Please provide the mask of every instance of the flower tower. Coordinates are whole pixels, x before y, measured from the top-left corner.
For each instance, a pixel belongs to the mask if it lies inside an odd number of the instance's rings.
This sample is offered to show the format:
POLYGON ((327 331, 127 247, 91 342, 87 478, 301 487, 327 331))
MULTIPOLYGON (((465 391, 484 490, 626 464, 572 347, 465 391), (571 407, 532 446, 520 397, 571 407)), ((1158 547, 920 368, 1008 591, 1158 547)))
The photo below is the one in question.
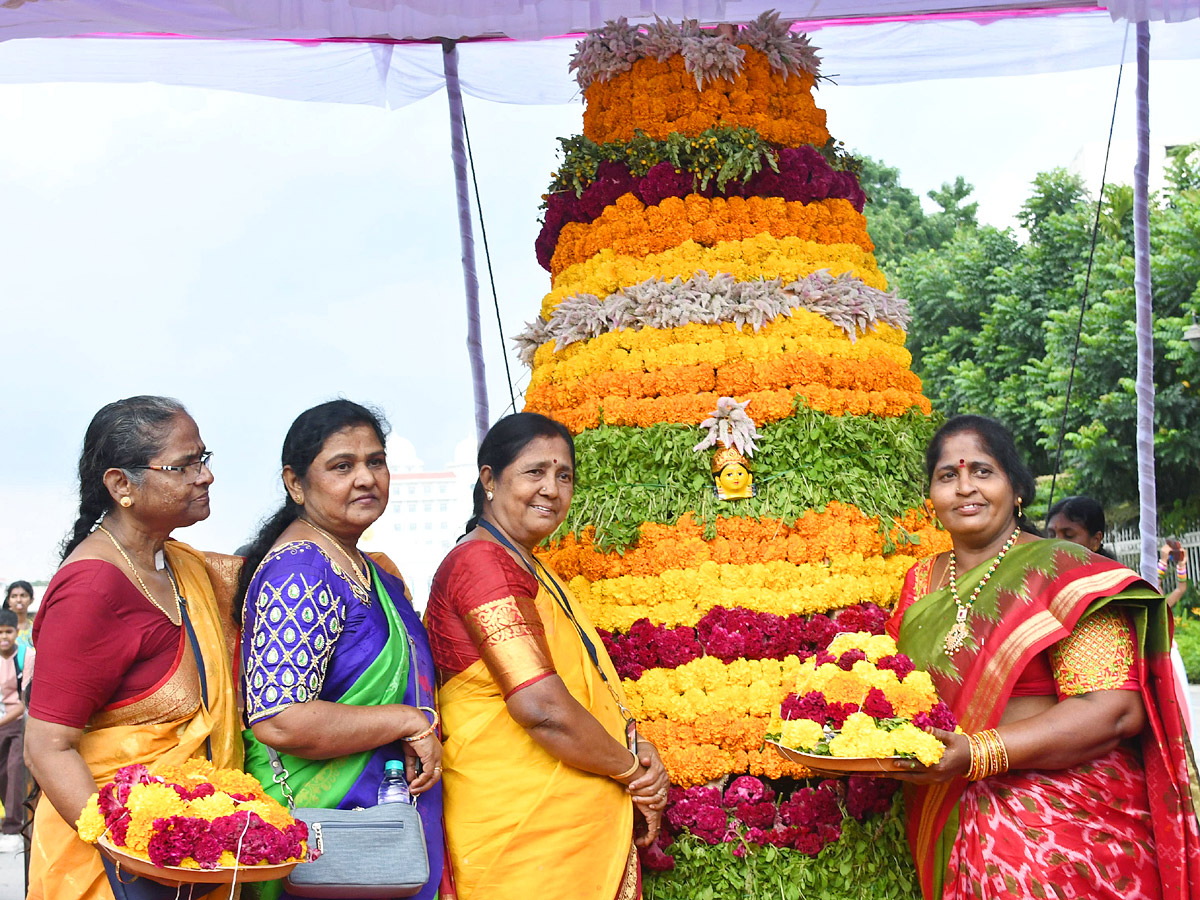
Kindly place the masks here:
POLYGON ((562 139, 564 161, 552 179, 536 253, 552 279, 539 316, 518 339, 532 372, 525 407, 563 421, 576 437, 578 481, 569 517, 543 553, 596 623, 622 677, 641 732, 659 746, 674 784, 665 835, 644 861, 666 873, 648 882, 648 896, 691 896, 703 844, 772 880, 777 875, 836 890, 837 871, 822 874, 815 855, 835 840, 871 854, 863 818, 891 808, 894 782, 799 781, 807 775, 763 743, 800 664, 842 631, 880 631, 913 558, 943 547, 924 503, 922 452, 932 430, 930 408, 903 344, 909 314, 876 266, 854 162, 831 137, 813 95, 819 71, 815 49, 771 13, 747 25, 702 29, 694 22, 637 27, 620 20, 584 37, 571 64, 586 98, 583 135, 562 139), (768 870, 755 853, 772 844, 771 866, 809 866, 808 876, 768 870))

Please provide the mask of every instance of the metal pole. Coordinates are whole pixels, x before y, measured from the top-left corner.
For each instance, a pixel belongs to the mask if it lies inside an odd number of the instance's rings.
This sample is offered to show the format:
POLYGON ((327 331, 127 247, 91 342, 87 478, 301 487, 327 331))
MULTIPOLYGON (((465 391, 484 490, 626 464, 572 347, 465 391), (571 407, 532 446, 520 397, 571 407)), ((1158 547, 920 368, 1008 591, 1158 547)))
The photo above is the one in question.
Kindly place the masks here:
POLYGON ((482 346, 478 280, 476 272, 472 216, 468 188, 468 173, 464 133, 462 96, 458 73, 458 60, 456 42, 446 39, 443 43, 443 61, 450 116, 451 144, 462 253, 461 259, 465 288, 467 320, 467 345, 471 371, 477 441, 481 443, 488 430, 490 422, 482 346))
POLYGON ((1150 34, 1148 21, 1137 22, 1137 67, 1136 98, 1137 156, 1134 175, 1135 281, 1137 360, 1135 388, 1136 394, 1136 441, 1140 515, 1140 573, 1151 584, 1157 584, 1157 525, 1154 438, 1154 416, 1155 398, 1153 372, 1154 353, 1153 342, 1148 191, 1149 151, 1149 102, 1148 95, 1150 34))

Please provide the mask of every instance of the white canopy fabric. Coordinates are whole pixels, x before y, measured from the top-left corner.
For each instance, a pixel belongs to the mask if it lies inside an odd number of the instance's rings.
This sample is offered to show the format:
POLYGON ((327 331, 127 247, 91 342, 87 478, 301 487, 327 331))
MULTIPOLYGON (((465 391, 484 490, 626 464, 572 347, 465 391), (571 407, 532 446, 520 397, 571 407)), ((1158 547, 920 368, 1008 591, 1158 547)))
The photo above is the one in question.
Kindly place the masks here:
MULTIPOLYGON (((292 100, 362 104, 399 108, 441 90, 445 86, 441 44, 416 43, 308 42, 153 37, 30 39, 0 42, 0 83, 58 82, 159 83, 239 91, 292 100)), ((877 22, 866 28, 856 24, 823 25, 810 33, 823 58, 822 71, 841 85, 853 86, 947 78, 1031 74, 1113 65, 1120 61, 1127 28, 1099 10, 992 20, 985 24, 961 17, 877 22)), ((559 104, 578 98, 578 88, 566 73, 575 38, 558 38, 535 41, 483 41, 458 44, 462 92, 478 99, 514 104, 559 104)), ((1200 58, 1200 19, 1180 24, 1153 26, 1156 59, 1200 58)))
MULTIPOLYGON (((160 0, 3 0, 0 4, 0 39, 73 36, 91 33, 157 32, 201 37, 253 39, 303 38, 417 39, 495 35, 519 39, 533 39, 584 31, 621 16, 641 22, 657 15, 667 18, 698 18, 705 21, 750 20, 766 9, 778 9, 784 17, 804 20, 957 13, 1014 12, 1052 7, 1103 10, 1094 0, 1030 0, 1024 3, 899 0, 596 0, 466 0, 451 5, 433 0, 160 0)), ((1114 0, 1109 12, 1115 19, 1180 21, 1200 17, 1200 0, 1114 0)))

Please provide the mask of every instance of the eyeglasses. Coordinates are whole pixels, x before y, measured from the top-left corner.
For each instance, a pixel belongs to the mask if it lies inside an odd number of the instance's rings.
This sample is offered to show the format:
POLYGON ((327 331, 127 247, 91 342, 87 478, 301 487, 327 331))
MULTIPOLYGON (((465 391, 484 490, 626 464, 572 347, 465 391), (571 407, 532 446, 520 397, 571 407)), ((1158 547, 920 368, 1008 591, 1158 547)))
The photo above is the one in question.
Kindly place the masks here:
POLYGON ((182 473, 193 478, 198 478, 203 468, 207 468, 211 473, 212 469, 211 463, 213 455, 213 451, 204 451, 196 462, 180 465, 154 465, 150 464, 128 467, 130 468, 182 473))

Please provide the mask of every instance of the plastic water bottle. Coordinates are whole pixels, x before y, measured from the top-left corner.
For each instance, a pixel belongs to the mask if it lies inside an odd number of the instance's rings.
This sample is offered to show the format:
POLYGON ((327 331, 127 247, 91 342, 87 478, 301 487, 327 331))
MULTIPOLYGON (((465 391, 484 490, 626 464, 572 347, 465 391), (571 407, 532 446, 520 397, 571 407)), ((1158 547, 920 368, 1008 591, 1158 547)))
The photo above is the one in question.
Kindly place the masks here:
POLYGON ((388 760, 385 764, 385 771, 379 787, 377 801, 379 805, 390 803, 411 803, 411 796, 404 772, 404 762, 400 760, 388 760))

